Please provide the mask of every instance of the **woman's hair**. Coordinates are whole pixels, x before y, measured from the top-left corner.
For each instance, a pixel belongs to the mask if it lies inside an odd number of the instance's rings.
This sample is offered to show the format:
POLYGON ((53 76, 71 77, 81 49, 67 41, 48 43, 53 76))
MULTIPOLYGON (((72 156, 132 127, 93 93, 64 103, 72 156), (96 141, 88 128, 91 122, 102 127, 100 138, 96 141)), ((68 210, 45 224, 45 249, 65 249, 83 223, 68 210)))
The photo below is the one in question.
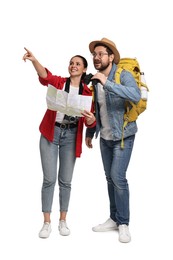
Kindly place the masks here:
POLYGON ((80 55, 77 55, 73 56, 73 58, 76 57, 78 57, 82 59, 83 60, 84 68, 87 68, 88 67, 88 63, 86 59, 82 56, 80 55))

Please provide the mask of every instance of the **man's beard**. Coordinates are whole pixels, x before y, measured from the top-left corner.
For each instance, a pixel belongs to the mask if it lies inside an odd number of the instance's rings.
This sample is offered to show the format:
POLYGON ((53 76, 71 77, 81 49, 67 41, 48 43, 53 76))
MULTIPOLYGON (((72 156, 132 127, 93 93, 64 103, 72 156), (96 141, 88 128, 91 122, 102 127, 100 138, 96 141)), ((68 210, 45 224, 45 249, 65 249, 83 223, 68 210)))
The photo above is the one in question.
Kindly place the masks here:
POLYGON ((109 67, 109 63, 108 62, 105 66, 105 64, 101 64, 101 67, 99 68, 99 72, 101 72, 105 70, 109 67))

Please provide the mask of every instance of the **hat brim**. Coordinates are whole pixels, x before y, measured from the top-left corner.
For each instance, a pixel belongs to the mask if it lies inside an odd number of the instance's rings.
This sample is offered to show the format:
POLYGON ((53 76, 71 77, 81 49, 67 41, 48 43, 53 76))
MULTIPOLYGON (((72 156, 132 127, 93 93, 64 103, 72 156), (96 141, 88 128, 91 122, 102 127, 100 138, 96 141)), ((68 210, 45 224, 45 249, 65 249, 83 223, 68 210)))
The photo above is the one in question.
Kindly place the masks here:
POLYGON ((114 55, 114 60, 115 64, 118 64, 120 59, 120 55, 117 49, 112 45, 108 43, 101 40, 97 40, 99 41, 92 41, 89 45, 89 49, 92 54, 94 51, 95 45, 101 43, 99 44, 104 44, 104 45, 109 47, 112 51, 114 55))

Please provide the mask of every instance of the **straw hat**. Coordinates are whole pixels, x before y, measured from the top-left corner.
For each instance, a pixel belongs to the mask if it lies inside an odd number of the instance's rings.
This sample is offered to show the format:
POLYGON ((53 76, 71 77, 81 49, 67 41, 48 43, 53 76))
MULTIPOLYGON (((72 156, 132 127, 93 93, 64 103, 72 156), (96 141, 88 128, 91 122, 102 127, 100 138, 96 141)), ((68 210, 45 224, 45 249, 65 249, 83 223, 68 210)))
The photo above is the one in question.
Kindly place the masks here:
POLYGON ((89 49, 91 53, 93 53, 95 46, 95 45, 99 43, 104 44, 104 45, 109 47, 112 51, 114 55, 114 60, 115 64, 118 64, 120 59, 120 55, 116 47, 115 43, 110 40, 106 38, 102 38, 101 40, 93 41, 89 44, 89 49))

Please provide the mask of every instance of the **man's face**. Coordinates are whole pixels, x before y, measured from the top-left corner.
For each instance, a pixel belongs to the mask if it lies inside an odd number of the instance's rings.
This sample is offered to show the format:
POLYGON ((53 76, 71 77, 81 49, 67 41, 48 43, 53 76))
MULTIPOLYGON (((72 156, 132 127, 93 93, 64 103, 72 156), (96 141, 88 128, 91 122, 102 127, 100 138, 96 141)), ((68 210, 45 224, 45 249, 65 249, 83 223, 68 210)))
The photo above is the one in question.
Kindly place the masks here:
POLYGON ((111 62, 112 64, 112 57, 111 59, 109 58, 113 55, 109 55, 104 46, 97 46, 94 50, 93 54, 92 52, 93 58, 93 62, 95 69, 99 71, 103 71, 107 69, 109 66, 111 62))

